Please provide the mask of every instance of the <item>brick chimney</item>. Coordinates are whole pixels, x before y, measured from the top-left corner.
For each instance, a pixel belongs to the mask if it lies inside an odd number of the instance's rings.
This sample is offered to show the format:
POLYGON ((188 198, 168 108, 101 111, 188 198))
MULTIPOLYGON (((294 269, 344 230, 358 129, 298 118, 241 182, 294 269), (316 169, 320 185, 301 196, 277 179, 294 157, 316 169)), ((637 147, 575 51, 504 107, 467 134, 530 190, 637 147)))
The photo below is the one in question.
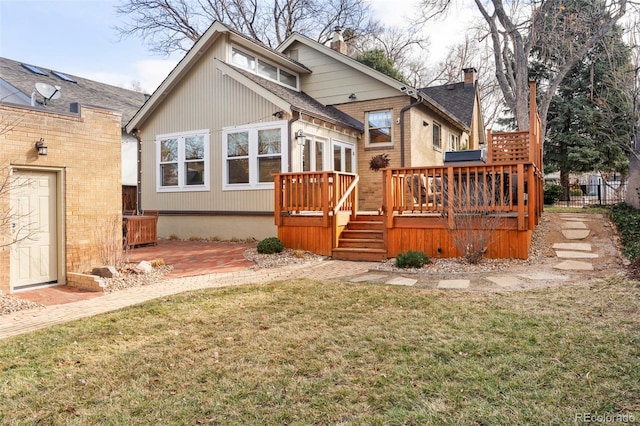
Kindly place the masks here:
POLYGON ((463 69, 464 75, 464 83, 465 87, 472 87, 475 83, 477 80, 477 71, 475 68, 471 67, 472 68, 465 68, 463 69))
POLYGON ((346 55, 347 53, 347 46, 341 33, 341 27, 335 27, 333 35, 330 44, 330 48, 339 52, 346 55))

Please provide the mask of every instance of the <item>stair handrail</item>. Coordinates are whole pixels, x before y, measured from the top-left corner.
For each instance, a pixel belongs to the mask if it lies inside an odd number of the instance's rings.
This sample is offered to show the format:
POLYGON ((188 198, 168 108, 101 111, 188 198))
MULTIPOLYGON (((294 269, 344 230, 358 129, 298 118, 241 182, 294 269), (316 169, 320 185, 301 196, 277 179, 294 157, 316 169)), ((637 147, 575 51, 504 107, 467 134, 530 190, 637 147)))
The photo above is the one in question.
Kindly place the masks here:
MULTIPOLYGON (((359 179, 359 175, 355 175, 353 180, 343 195, 334 207, 332 211, 334 216, 336 216, 338 212, 345 203, 357 186, 359 179)), ((356 212, 352 212, 353 215, 356 212)))

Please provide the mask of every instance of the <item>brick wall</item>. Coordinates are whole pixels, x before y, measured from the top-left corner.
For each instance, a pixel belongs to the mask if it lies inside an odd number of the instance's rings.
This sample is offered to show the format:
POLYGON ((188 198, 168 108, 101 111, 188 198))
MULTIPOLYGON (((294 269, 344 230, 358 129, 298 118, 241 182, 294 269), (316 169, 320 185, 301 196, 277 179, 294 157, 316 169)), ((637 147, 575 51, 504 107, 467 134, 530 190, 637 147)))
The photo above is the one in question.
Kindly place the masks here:
MULTIPOLYGON (((407 96, 388 98, 337 105, 336 107, 365 124, 365 112, 381 110, 392 109, 393 126, 392 131, 393 147, 366 147, 366 135, 357 147, 357 171, 361 178, 358 186, 359 196, 359 209, 374 211, 382 207, 382 172, 369 170, 369 162, 373 156, 384 153, 388 154, 390 160, 389 167, 401 167, 401 154, 400 143, 401 135, 400 126, 397 122, 400 116, 400 110, 411 102, 407 96)), ((405 141, 410 141, 411 135, 410 131, 409 114, 405 114, 405 141)), ((410 143, 405 143, 405 165, 409 165, 408 160, 410 156, 410 143)))
MULTIPOLYGON (((79 114, 52 114, 38 109, 0 105, 0 167, 4 175, 0 177, 0 183, 6 175, 9 165, 12 169, 49 171, 57 173, 58 182, 60 186, 58 216, 61 243, 59 253, 63 270, 58 272, 59 279, 66 277, 66 272, 84 272, 101 264, 100 250, 107 245, 116 246, 121 239, 121 207, 122 203, 121 176, 121 113, 90 107, 82 107, 79 114), (33 145, 42 137, 48 148, 48 155, 39 157, 33 145)), ((10 255, 8 246, 0 249, 0 289, 5 294, 10 292, 10 255)), ((0 212, 6 212, 9 205, 8 193, 0 197, 0 212)), ((2 238, 5 244, 8 238, 8 229, 2 229, 2 238)))

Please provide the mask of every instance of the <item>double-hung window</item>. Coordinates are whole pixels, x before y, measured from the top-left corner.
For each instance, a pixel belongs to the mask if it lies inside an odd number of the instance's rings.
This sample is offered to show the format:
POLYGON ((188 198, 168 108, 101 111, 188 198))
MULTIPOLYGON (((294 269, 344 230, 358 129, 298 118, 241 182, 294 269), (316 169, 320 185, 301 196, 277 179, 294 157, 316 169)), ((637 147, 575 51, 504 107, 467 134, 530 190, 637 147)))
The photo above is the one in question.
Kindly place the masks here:
POLYGON ((437 150, 441 150, 442 148, 441 135, 441 126, 437 123, 434 122, 433 125, 433 148, 437 150))
POLYGON ((366 113, 366 145, 371 147, 380 146, 390 146, 393 144, 392 131, 392 110, 383 110, 379 111, 371 111, 366 113))
POLYGON ((460 146, 459 141, 459 136, 454 134, 450 134, 450 143, 449 150, 451 151, 455 151, 459 150, 460 146))
POLYGON ((157 161, 156 178, 158 192, 201 191, 209 189, 210 160, 209 153, 209 144, 210 136, 208 130, 200 130, 196 131, 161 135, 156 136, 156 157, 157 161))
POLYGON ((244 189, 273 188, 273 173, 280 173, 286 170, 287 161, 286 120, 258 125, 253 125, 240 126, 223 129, 223 156, 224 160, 223 173, 224 189, 244 189))

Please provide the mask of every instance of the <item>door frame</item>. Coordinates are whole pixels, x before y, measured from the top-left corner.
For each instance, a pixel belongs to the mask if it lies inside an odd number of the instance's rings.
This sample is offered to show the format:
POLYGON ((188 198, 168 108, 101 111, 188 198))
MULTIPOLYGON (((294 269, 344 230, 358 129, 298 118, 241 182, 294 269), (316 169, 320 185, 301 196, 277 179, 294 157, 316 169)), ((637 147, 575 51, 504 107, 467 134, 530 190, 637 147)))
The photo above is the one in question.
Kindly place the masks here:
MULTIPOLYGON (((332 137, 331 142, 330 154, 331 156, 330 165, 331 163, 331 169, 335 171, 335 147, 340 147, 341 151, 341 163, 344 163, 344 154, 345 148, 351 149, 352 153, 352 159, 351 157, 352 165, 352 170, 345 173, 358 173, 357 168, 357 147, 356 143, 348 142, 333 138, 332 137)), ((341 171, 345 172, 344 170, 341 171)))
POLYGON ((58 285, 65 285, 67 281, 67 273, 65 265, 66 253, 66 239, 64 191, 65 185, 65 179, 64 168, 58 167, 39 167, 19 165, 11 165, 9 173, 12 175, 16 172, 42 172, 55 174, 56 180, 56 187, 54 191, 55 201, 56 223, 56 230, 57 234, 56 243, 56 264, 58 278, 56 283, 49 283, 40 285, 36 284, 23 289, 15 290, 11 275, 9 275, 9 292, 12 293, 40 287, 48 287, 58 285))

